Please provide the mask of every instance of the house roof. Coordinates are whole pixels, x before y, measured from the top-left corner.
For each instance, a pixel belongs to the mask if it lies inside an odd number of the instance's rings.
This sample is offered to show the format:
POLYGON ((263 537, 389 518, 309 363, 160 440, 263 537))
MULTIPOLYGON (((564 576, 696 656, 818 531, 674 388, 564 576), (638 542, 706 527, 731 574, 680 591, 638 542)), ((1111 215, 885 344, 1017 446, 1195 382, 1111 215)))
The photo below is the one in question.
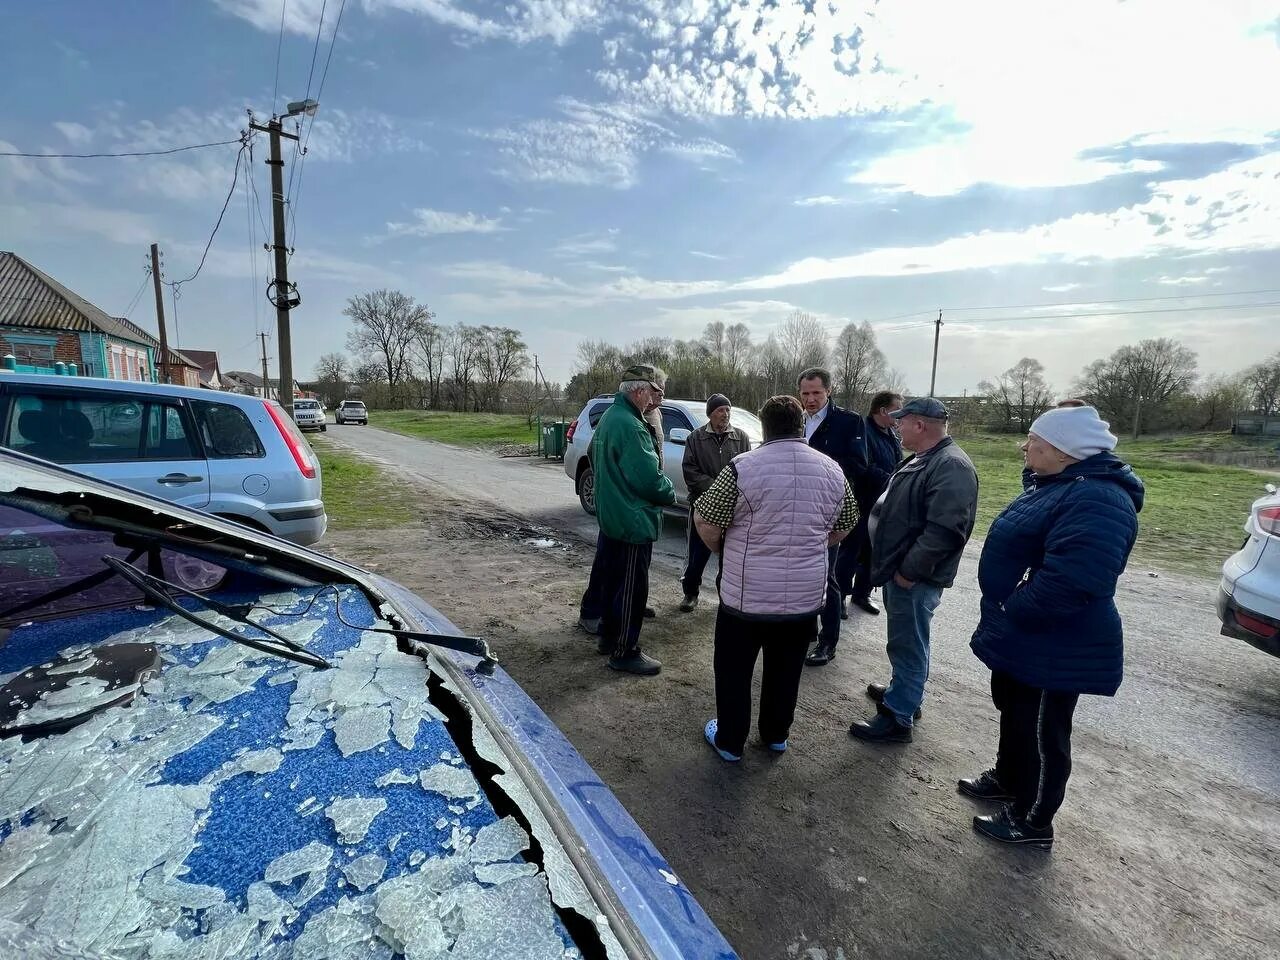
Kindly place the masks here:
POLYGON ((183 351, 183 355, 187 357, 200 368, 202 379, 209 380, 215 375, 221 373, 218 358, 217 351, 199 350, 189 350, 183 351))
POLYGON ((261 377, 250 372, 242 371, 229 371, 223 375, 227 378, 240 381, 250 386, 257 388, 262 388, 262 381, 261 377))
POLYGON ((153 343, 137 326, 110 316, 105 312, 12 252, 0 251, 0 325, 80 332, 95 332, 137 343, 153 343))

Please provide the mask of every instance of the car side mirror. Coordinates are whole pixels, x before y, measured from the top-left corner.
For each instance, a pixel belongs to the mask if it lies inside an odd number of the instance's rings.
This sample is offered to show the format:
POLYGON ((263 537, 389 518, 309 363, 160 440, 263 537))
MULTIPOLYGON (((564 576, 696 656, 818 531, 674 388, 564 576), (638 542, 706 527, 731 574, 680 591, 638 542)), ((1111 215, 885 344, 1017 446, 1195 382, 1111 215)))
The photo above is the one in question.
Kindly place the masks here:
POLYGON ((685 445, 691 433, 690 429, 684 428, 673 428, 667 436, 668 440, 676 444, 685 445))
POLYGON ((1263 485, 1266 492, 1271 495, 1275 495, 1277 492, 1277 485, 1270 483, 1263 485))

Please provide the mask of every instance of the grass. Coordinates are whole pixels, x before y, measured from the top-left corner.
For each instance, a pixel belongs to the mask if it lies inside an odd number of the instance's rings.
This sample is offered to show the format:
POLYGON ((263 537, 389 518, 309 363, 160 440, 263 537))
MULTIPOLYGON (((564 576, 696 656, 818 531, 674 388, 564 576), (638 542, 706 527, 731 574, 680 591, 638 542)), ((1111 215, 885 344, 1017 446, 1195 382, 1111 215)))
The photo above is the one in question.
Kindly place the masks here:
POLYGON ((376 466, 337 449, 320 438, 309 438, 321 464, 323 496, 331 530, 360 529, 382 529, 405 525, 416 518, 410 489, 376 466))
MULTIPOLYGON (((1134 468, 1146 485, 1146 502, 1140 517, 1140 534, 1134 553, 1135 564, 1207 576, 1216 576, 1224 560, 1238 549, 1245 536, 1242 529, 1252 502, 1264 494, 1263 484, 1272 478, 1250 470, 1201 463, 1182 458, 1195 449, 1222 449, 1221 445, 1196 448, 1192 436, 1165 440, 1147 438, 1136 442, 1122 440, 1117 454, 1134 468)), ((980 476, 979 515, 975 535, 983 537, 995 516, 1020 492, 1022 460, 1017 437, 976 435, 957 439, 973 460, 980 476)))
POLYGON ((535 444, 536 438, 535 430, 523 415, 410 410, 370 411, 370 421, 372 425, 405 435, 463 446, 485 446, 535 444))

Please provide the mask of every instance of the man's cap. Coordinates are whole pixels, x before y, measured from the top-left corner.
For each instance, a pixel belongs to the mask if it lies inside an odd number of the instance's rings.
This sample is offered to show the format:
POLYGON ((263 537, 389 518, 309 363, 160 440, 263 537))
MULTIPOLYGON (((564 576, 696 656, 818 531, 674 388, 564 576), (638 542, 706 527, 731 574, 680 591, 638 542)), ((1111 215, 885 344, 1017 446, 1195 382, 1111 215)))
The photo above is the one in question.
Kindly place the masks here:
POLYGON ((652 365, 637 363, 630 366, 623 371, 621 377, 623 381, 635 380, 646 381, 657 384, 659 388, 665 387, 666 375, 662 371, 652 365))
POLYGON ((945 421, 949 419, 949 412, 944 404, 934 397, 918 397, 909 401, 899 410, 888 415, 896 419, 901 419, 910 415, 914 415, 926 418, 945 421))
POLYGON ((706 405, 706 412, 708 416, 718 408, 732 405, 729 399, 724 394, 717 393, 708 398, 706 405))

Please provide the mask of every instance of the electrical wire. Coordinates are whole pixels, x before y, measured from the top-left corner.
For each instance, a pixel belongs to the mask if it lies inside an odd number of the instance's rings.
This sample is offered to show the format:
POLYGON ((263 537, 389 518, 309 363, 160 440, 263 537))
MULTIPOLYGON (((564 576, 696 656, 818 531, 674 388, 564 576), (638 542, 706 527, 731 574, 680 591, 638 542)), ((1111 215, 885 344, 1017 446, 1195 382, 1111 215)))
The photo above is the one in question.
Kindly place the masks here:
POLYGON ((170 286, 175 288, 197 278, 202 269, 238 184, 239 172, 247 147, 246 138, 241 141, 241 148, 237 155, 233 175, 232 183, 215 224, 207 242, 198 265, 193 274, 180 281, 166 281, 170 286))
POLYGON ((144 276, 139 286, 122 315, 125 319, 129 318, 132 311, 138 303, 146 286, 147 282, 150 278, 150 267, 149 265, 144 268, 144 276))
POLYGON ((249 169, 246 173, 246 180, 244 189, 246 204, 247 235, 249 244, 249 255, 251 267, 251 285, 252 312, 254 323, 255 337, 260 328, 260 313, 258 299, 258 287, 256 225, 254 221, 251 184, 252 180, 251 172, 252 156, 250 151, 249 169))
POLYGON ((59 154, 16 152, 0 152, 0 157, 15 157, 33 159, 70 159, 144 157, 169 155, 187 151, 234 144, 242 142, 240 138, 230 140, 195 144, 161 150, 111 153, 71 154, 59 154))
MULTIPOLYGON (((318 22, 312 57, 303 101, 310 99, 310 94, 319 45, 321 40, 324 20, 328 0, 322 0, 322 5, 318 22)), ((286 203, 292 196, 294 172, 298 165, 298 141, 295 140, 295 163, 291 165, 289 182, 286 192, 286 203)))
POLYGON ((285 25, 287 6, 288 0, 282 0, 282 7, 275 65, 275 77, 273 89, 272 106, 272 111, 274 112, 278 99, 279 75, 281 58, 281 54, 285 25))

